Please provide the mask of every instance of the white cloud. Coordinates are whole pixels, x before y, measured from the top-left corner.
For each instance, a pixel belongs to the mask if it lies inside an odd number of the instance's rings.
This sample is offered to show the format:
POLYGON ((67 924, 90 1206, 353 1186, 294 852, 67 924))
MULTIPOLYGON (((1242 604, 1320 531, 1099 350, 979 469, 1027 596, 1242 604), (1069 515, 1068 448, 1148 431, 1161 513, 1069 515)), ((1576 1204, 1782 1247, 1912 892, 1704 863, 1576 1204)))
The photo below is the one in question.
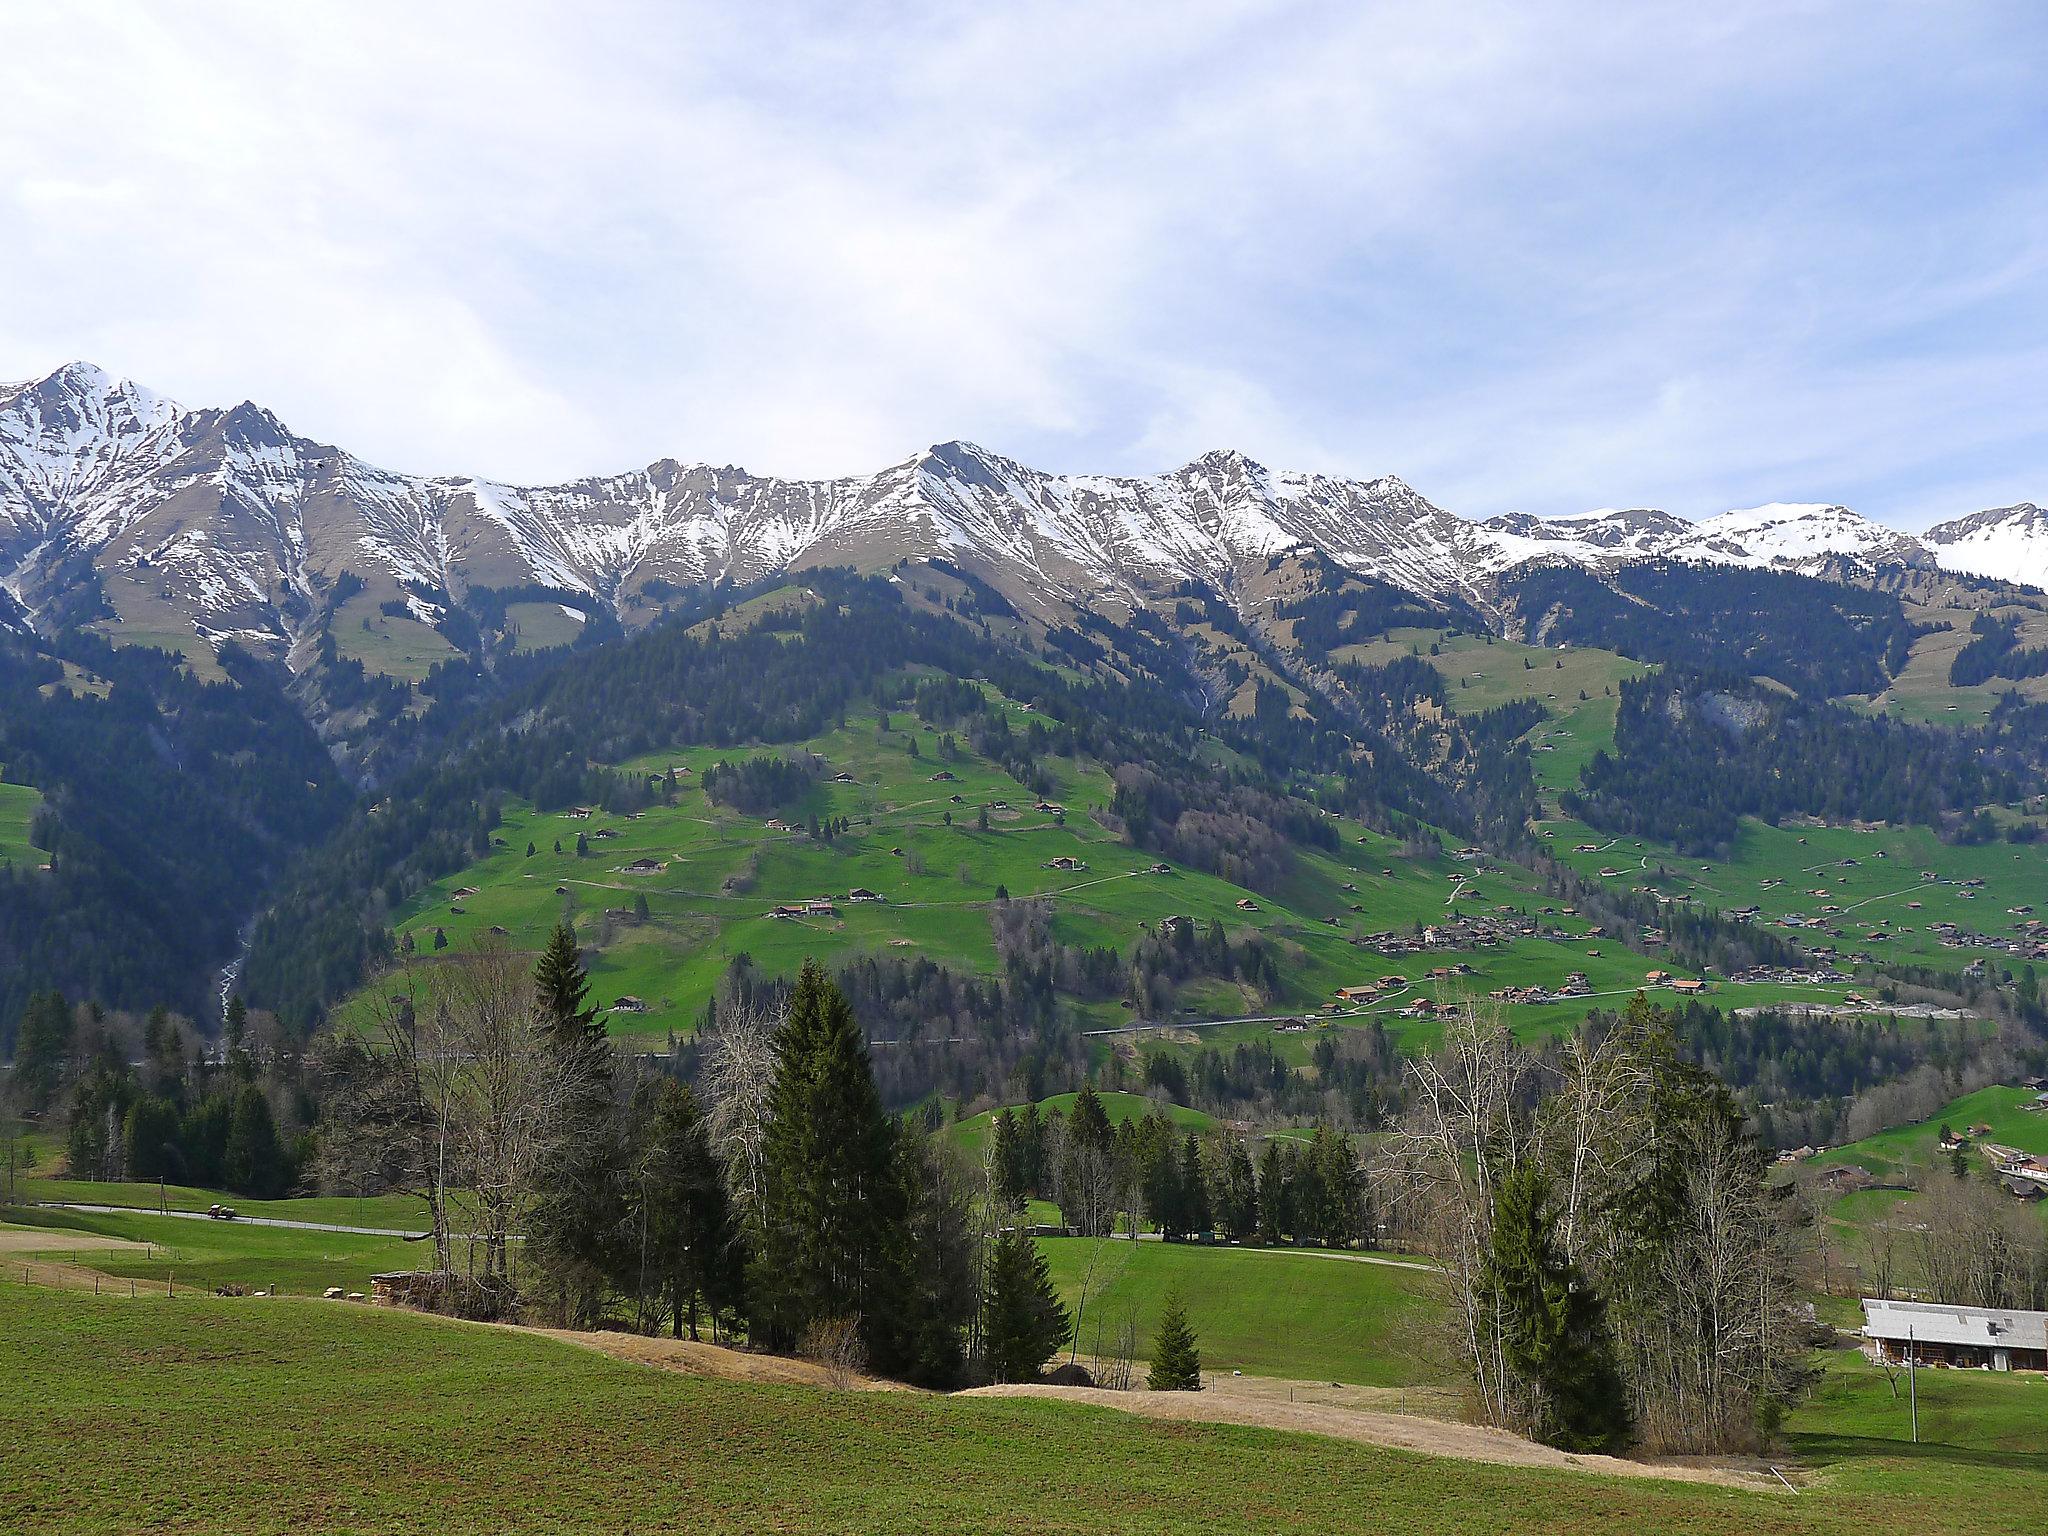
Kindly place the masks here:
POLYGON ((677 454, 806 475, 866 470, 956 435, 1059 469, 1153 469, 1225 443, 1284 465, 1403 476, 1471 513, 1655 500, 1692 512, 1781 496, 1857 500, 1874 515, 1918 515, 1985 485, 2048 485, 2048 431, 2022 405, 2041 397, 2048 170, 2026 148, 2042 96, 2022 62, 2044 26, 2026 7, 1699 6, 1203 4, 830 7, 301 4, 11 8, 0 21, 0 375, 18 376, 82 354, 195 402, 259 398, 301 430, 401 468, 551 480, 677 454))

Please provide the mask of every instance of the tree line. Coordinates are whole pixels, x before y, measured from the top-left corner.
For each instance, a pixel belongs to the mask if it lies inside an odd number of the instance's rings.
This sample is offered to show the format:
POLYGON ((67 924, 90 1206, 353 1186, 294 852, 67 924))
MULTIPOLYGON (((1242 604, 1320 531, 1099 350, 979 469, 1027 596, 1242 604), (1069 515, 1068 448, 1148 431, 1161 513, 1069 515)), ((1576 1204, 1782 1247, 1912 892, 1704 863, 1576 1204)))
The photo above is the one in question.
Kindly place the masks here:
POLYGON ((315 1108, 301 1058, 269 1017, 253 1019, 238 997, 231 1000, 215 1060, 188 1022, 159 1007, 143 1018, 70 1003, 50 990, 33 996, 24 1014, 9 1094, 20 1111, 40 1118, 55 1110, 66 1127, 67 1165, 73 1177, 96 1180, 154 1180, 224 1189, 249 1197, 274 1198, 290 1193, 310 1157, 315 1108))
POLYGON ((571 935, 559 927, 535 968, 494 947, 392 978, 391 1000, 370 1031, 331 1042, 319 1172, 327 1186, 417 1192, 429 1209, 436 1295, 449 1308, 487 1317, 519 1311, 585 1327, 610 1320, 697 1337, 702 1331, 930 1385, 1031 1376, 1071 1334, 1042 1260, 969 1169, 884 1106, 851 1005, 820 967, 807 962, 779 1014, 735 1004, 700 1045, 697 1086, 623 1062, 613 1052, 571 935))

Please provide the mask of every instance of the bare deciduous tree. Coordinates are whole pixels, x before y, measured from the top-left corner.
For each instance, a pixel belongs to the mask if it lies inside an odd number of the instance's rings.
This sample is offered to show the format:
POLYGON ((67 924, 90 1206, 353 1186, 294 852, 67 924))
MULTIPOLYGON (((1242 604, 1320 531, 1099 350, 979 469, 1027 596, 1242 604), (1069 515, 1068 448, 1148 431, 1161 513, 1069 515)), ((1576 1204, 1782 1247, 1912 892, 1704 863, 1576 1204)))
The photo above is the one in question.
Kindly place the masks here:
POLYGON ((1504 1426, 1517 1422, 1520 1404, 1504 1358, 1502 1319, 1487 1314, 1480 1278, 1489 1243, 1496 1178, 1515 1168, 1525 1152, 1526 1136, 1518 1112, 1531 1064, 1503 1022, 1468 1007, 1447 1021, 1441 1051, 1409 1063, 1414 1112, 1396 1137, 1380 1171, 1384 1199, 1400 1207, 1441 1265, 1457 1331, 1457 1346, 1470 1366, 1481 1413, 1489 1424, 1504 1426))
POLYGON ((775 1037, 783 1022, 781 1014, 748 1002, 728 1002, 720 1008, 717 1027, 701 1039, 701 1090, 709 1107, 708 1126, 712 1144, 724 1160, 736 1215, 743 1226, 750 1223, 761 1208, 765 1182, 765 1143, 769 1097, 776 1071, 775 1037))
POLYGON ((512 1242, 551 1135, 560 1133, 569 1085, 537 1026, 532 980, 523 958, 500 945, 487 944, 472 953, 427 966, 408 965, 393 974, 363 1036, 338 1041, 327 1062, 333 1083, 320 1163, 330 1188, 397 1188, 418 1195, 427 1203, 437 1271, 453 1277, 453 1238, 459 1227, 470 1235, 469 1277, 494 1296, 508 1295, 512 1277, 512 1242))

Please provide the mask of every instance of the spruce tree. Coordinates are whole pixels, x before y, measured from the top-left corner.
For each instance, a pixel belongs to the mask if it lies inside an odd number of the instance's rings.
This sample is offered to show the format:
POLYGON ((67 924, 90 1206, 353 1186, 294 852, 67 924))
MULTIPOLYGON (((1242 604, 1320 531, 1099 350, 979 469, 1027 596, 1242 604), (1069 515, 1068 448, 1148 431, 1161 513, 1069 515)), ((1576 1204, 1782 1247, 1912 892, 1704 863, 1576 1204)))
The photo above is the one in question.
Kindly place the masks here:
POLYGON ((542 1139, 535 1196, 526 1218, 528 1263, 537 1278, 536 1292, 544 1307, 565 1321, 588 1326, 601 1315, 608 1278, 626 1262, 617 1249, 624 1200, 621 1135, 614 1099, 612 1051, 604 1019, 589 999, 589 985, 571 929, 556 925, 534 971, 534 1024, 561 1082, 542 1139))
POLYGON ((665 1075, 648 1095, 632 1187, 640 1221, 643 1308, 656 1296, 666 1301, 675 1337, 699 1337, 700 1308, 708 1308, 715 1317, 739 1301, 734 1232, 722 1165, 710 1145, 706 1122, 691 1091, 665 1075))
POLYGON ((1023 1209, 1025 1197, 1021 1172, 1021 1153, 1015 1117, 1006 1106, 996 1116, 993 1124, 990 1160, 994 1197, 1003 1210, 1014 1211, 1023 1209))
POLYGON ((61 993, 53 990, 31 996, 24 1012, 16 1040, 13 1081, 23 1107, 40 1112, 52 1102, 62 1084, 65 1062, 70 1052, 73 1035, 73 1013, 61 993))
POLYGON ((1198 1145, 1193 1133, 1189 1131, 1182 1144, 1178 1181, 1181 1204, 1181 1224, 1184 1231, 1191 1234, 1210 1231, 1214 1222, 1198 1145))
POLYGON ((281 1194, 287 1181, 287 1170, 268 1102, 260 1088, 252 1083, 244 1084, 234 1096, 224 1158, 224 1180, 230 1190, 254 1197, 271 1197, 281 1194))
POLYGON ((1147 1385, 1152 1391, 1195 1391, 1201 1389, 1199 1349, 1179 1293, 1174 1290, 1167 1295, 1155 1338, 1147 1385))
POLYGON ((1229 1149, 1217 1218, 1224 1231, 1231 1239, 1240 1243, 1252 1241, 1257 1234, 1258 1216, 1258 1201, 1256 1180, 1249 1152, 1242 1141, 1233 1138, 1229 1149))
POLYGON ((1481 1273, 1481 1315, 1501 1318, 1503 1356, 1510 1371, 1520 1380, 1530 1401, 1530 1432, 1541 1442, 1573 1452, 1612 1452, 1625 1448, 1630 1432, 1627 1402, 1603 1303, 1588 1280, 1557 1244, 1549 1179, 1533 1162, 1511 1172, 1497 1185, 1490 1238, 1481 1273))
POLYGON ((574 934, 566 923, 555 925, 535 969, 536 1006, 543 1030, 559 1042, 578 1035, 601 1036, 606 1032, 597 1008, 589 999, 589 984, 574 934))
POLYGON ((888 1314, 906 1219, 906 1198, 895 1168, 896 1127, 881 1105, 865 1044, 849 1003, 815 960, 807 960, 791 993, 787 1017, 776 1039, 777 1068, 769 1096, 764 1155, 765 1187, 757 1254, 748 1285, 753 1318, 762 1339, 786 1348, 814 1321, 835 1318, 857 1319, 871 1359, 882 1370, 894 1369, 888 1314))
POLYGON ((1071 1320, 1053 1285, 1045 1257, 1031 1237, 1014 1227, 999 1234, 990 1257, 983 1330, 989 1373, 996 1383, 1034 1380, 1048 1359, 1071 1337, 1071 1320))

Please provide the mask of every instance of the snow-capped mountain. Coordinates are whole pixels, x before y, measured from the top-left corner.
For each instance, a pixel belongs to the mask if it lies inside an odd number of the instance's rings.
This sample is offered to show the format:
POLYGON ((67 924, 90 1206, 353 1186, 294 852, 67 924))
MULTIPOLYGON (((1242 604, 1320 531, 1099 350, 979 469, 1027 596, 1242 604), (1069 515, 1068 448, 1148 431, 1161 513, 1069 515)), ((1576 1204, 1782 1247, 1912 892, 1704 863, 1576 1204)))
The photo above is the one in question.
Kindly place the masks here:
POLYGON ((1922 537, 1943 568, 2048 589, 2048 510, 2029 502, 1987 510, 1934 526, 1922 537))
POLYGON ((1425 595, 1485 603, 1499 574, 1532 559, 1561 559, 1597 567, 1650 556, 1807 570, 1928 562, 2040 582, 2048 533, 2037 507, 1979 513, 1914 540, 1835 506, 1769 506, 1693 523, 1658 510, 1607 510, 1570 518, 1461 519, 1391 476, 1362 481, 1270 470, 1234 452, 1213 452, 1166 474, 1140 477, 1047 474, 963 442, 941 444, 871 475, 804 482, 667 459, 633 472, 544 487, 394 473, 296 435, 259 406, 190 410, 81 362, 0 393, 0 614, 25 612, 43 625, 99 618, 159 636, 236 637, 283 654, 300 644, 345 575, 425 619, 476 588, 544 587, 606 605, 629 623, 652 615, 672 589, 830 563, 882 568, 904 558, 945 556, 990 582, 1020 607, 1050 620, 1078 606, 1133 602, 1190 578, 1229 591, 1285 551, 1317 549, 1347 568, 1425 595))

